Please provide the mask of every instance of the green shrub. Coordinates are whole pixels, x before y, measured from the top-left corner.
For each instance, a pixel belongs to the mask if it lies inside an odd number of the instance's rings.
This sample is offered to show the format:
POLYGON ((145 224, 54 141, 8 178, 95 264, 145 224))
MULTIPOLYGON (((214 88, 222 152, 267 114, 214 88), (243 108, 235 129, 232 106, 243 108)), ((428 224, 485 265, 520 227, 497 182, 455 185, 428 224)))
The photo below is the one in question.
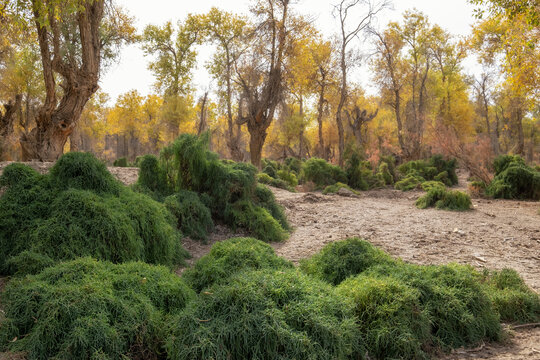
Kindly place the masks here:
POLYGON ((363 274, 368 277, 385 278, 392 277, 402 284, 418 290, 420 294, 420 306, 419 311, 423 311, 427 316, 429 320, 431 339, 425 348, 440 347, 445 350, 476 344, 483 340, 500 340, 502 333, 499 317, 484 289, 482 275, 469 266, 455 264, 434 266, 424 266, 399 263, 395 265, 383 265, 371 267, 363 274))
POLYGON ((394 178, 391 172, 390 171, 389 166, 387 162, 381 162, 378 169, 377 175, 376 175, 379 181, 382 185, 393 185, 394 183, 394 178))
POLYGON ((268 174, 264 173, 260 173, 258 174, 257 175, 257 179, 260 184, 263 184, 290 191, 290 192, 294 192, 295 190, 285 181, 281 179, 276 179, 269 176, 268 174))
POLYGON ((407 184, 400 184, 400 188, 410 190, 414 179, 420 182, 433 180, 443 182, 445 185, 450 186, 457 184, 458 180, 456 172, 457 163, 456 159, 445 160, 441 155, 435 155, 427 160, 417 160, 408 162, 403 164, 398 167, 399 172, 407 179, 408 179, 407 184))
POLYGON ((201 240, 206 241, 208 233, 212 230, 214 226, 209 208, 202 202, 197 193, 185 190, 181 190, 181 191, 164 199, 164 203, 167 208, 177 219, 178 227, 184 235, 186 235, 196 240, 201 240))
POLYGON ((273 218, 277 220, 283 229, 288 231, 292 229, 286 217, 283 207, 277 204, 274 194, 265 186, 261 184, 258 184, 255 191, 255 204, 267 210, 271 214, 273 218))
POLYGON ((373 174, 373 170, 370 161, 362 161, 361 157, 358 152, 353 152, 348 158, 346 162, 345 171, 348 180, 347 182, 352 188, 364 191, 374 187, 384 186, 384 182, 380 182, 376 175, 373 174))
POLYGON ((384 163, 386 163, 389 171, 391 175, 394 180, 394 182, 397 177, 396 168, 396 160, 393 156, 390 155, 386 156, 381 156, 379 162, 379 167, 384 163))
POLYGON ((274 199, 267 200, 265 209, 257 205, 257 177, 263 181, 267 179, 265 175, 257 174, 257 170, 253 165, 245 163, 236 163, 232 161, 219 161, 217 154, 208 151, 208 137, 183 134, 170 145, 162 150, 159 160, 153 159, 151 165, 147 167, 141 166, 141 176, 152 181, 141 181, 142 188, 147 188, 148 192, 161 194, 158 198, 164 198, 184 190, 195 192, 207 198, 213 219, 219 220, 234 228, 242 227, 264 240, 269 241, 280 241, 286 238, 288 225, 285 218, 276 219, 272 216, 279 212, 273 210, 278 207, 274 199), (266 208, 273 208, 269 213, 266 208), (274 202, 269 205, 268 201, 274 202))
POLYGON ((329 285, 293 270, 261 270, 238 273, 226 283, 216 284, 203 293, 180 314, 171 320, 171 330, 172 334, 167 343, 168 357, 172 359, 247 359, 273 360, 278 359, 338 359, 359 358, 357 351, 359 337, 353 318, 352 303, 336 294, 334 289, 329 285))
POLYGON ((276 161, 268 159, 262 159, 261 162, 261 167, 263 170, 262 172, 269 175, 269 176, 273 178, 277 178, 277 171, 281 169, 281 168, 280 164, 276 161))
POLYGON ((323 188, 327 186, 335 184, 337 182, 347 182, 347 177, 345 173, 342 169, 337 166, 332 165, 326 162, 325 160, 317 158, 311 158, 305 162, 303 166, 304 180, 313 182, 319 188, 323 188))
POLYGON ((83 258, 51 267, 38 275, 13 280, 8 284, 2 297, 6 318, 0 329, 1 347, 5 350, 26 352, 28 359, 109 359, 132 358, 157 358, 162 355, 166 324, 164 313, 179 313, 196 294, 177 276, 166 268, 153 266, 142 263, 128 263, 119 265, 83 258))
POLYGON ((362 336, 367 355, 374 359, 413 359, 428 358, 427 354, 424 352, 430 342, 430 320, 426 311, 422 309, 420 300, 421 294, 419 290, 406 285, 392 277, 377 277, 361 275, 347 279, 338 286, 337 291, 340 296, 351 298, 354 302, 357 325, 362 336))
POLYGON ((120 262, 139 260, 170 266, 181 263, 187 255, 181 246, 179 233, 174 229, 172 217, 163 205, 144 195, 136 193, 116 182, 100 162, 87 154, 70 153, 59 159, 50 175, 39 175, 30 170, 21 170, 20 164, 6 170, 0 181, 9 185, 0 200, 0 274, 22 273, 27 270, 33 273, 54 261, 71 259, 82 256, 91 256, 99 259, 120 262), (14 184, 15 174, 27 174, 25 181, 14 184), (33 258, 38 262, 34 266, 30 263, 33 258), (66 184, 71 184, 72 188, 66 188, 66 184), (93 168, 96 173, 88 174, 93 168))
POLYGON ((540 173, 533 168, 526 165, 524 161, 521 157, 508 155, 497 157, 494 162, 494 167, 496 171, 495 177, 486 190, 486 194, 494 198, 515 199, 525 199, 540 200, 540 173))
POLYGON ((129 167, 127 159, 124 157, 122 157, 117 159, 113 162, 113 166, 118 167, 129 167))
POLYGON ((446 188, 445 184, 439 181, 426 181, 421 184, 422 189, 427 192, 434 188, 446 189, 446 188))
POLYGON ((289 186, 290 187, 294 189, 298 184, 298 180, 295 174, 291 172, 284 170, 279 170, 277 173, 277 177, 282 180, 286 182, 289 186))
POLYGON ((419 176, 414 176, 410 175, 412 176, 408 176, 401 180, 395 183, 395 189, 403 191, 409 191, 415 189, 417 189, 424 181, 425 183, 425 179, 419 176))
POLYGON ((149 194, 157 200, 162 200, 164 196, 168 194, 166 183, 165 174, 160 167, 158 158, 154 155, 144 155, 140 161, 140 169, 139 176, 134 188, 137 191, 149 194))
POLYGON ((323 190, 323 194, 334 194, 338 192, 339 190, 343 188, 348 190, 352 192, 353 193, 358 195, 359 193, 347 185, 340 182, 336 183, 336 184, 328 186, 323 190))
POLYGON ((346 240, 327 244, 321 251, 310 258, 301 261, 300 267, 303 272, 335 285, 339 284, 348 277, 359 274, 371 267, 380 264, 389 264, 395 262, 392 258, 382 251, 374 247, 367 241, 356 238, 351 238, 346 240))
POLYGON ((273 248, 267 244, 252 238, 232 238, 225 241, 215 243, 208 254, 202 257, 190 268, 183 273, 183 277, 186 281, 195 291, 199 292, 214 284, 228 280, 234 274, 247 269, 257 270, 260 269, 281 269, 292 268, 292 264, 286 260, 276 255, 273 248))
POLYGON ((263 169, 262 173, 265 174, 274 179, 277 179, 277 171, 274 167, 270 165, 266 165, 263 169))
POLYGON ((516 271, 509 269, 504 269, 500 271, 485 271, 484 274, 486 278, 486 291, 501 319, 508 322, 536 322, 540 321, 540 296, 531 290, 530 290, 516 271))
POLYGON ((292 172, 298 176, 301 172, 303 163, 300 159, 292 157, 289 157, 285 159, 284 164, 289 171, 292 172))
POLYGON ((447 190, 446 188, 438 186, 434 186, 423 196, 416 201, 416 206, 421 209, 425 209, 429 207, 435 207, 438 209, 460 211, 470 210, 472 203, 469 195, 460 191, 454 190, 447 190))

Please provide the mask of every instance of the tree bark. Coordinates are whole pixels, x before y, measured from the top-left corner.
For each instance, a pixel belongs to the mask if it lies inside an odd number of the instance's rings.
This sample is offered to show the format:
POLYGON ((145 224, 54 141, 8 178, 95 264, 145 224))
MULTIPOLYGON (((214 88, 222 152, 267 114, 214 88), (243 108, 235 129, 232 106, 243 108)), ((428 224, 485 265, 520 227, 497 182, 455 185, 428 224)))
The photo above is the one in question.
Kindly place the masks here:
POLYGON ((6 151, 7 146, 7 140, 13 133, 13 124, 16 113, 20 111, 22 102, 22 96, 19 94, 15 96, 15 102, 10 101, 6 104, 3 105, 5 111, 4 115, 0 115, 0 159, 3 158, 6 151))

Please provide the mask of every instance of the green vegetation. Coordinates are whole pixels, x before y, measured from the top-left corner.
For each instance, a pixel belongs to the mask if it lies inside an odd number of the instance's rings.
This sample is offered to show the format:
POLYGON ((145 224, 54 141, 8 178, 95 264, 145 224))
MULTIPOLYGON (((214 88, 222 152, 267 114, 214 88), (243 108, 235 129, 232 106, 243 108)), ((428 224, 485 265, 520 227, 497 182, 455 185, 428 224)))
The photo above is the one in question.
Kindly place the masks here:
POLYGON ((431 186, 425 195, 419 198, 416 202, 416 206, 421 209, 425 209, 429 207, 435 207, 438 209, 460 211, 470 210, 472 203, 469 195, 460 191, 454 190, 448 190, 444 187, 437 185, 431 186))
POLYGON ((304 163, 303 168, 304 177, 304 181, 310 181, 314 183, 320 190, 327 186, 332 185, 338 182, 347 183, 347 177, 345 173, 342 169, 337 166, 332 165, 322 159, 316 158, 311 158, 304 163))
POLYGON ((189 304, 185 311, 170 320, 172 334, 167 343, 168 357, 174 359, 310 359, 316 360, 357 358, 361 356, 357 351, 357 345, 361 338, 354 323, 353 310, 351 302, 337 295, 334 289, 329 285, 292 269, 272 270, 274 269, 242 272, 234 275, 225 283, 215 284, 199 295, 196 301, 189 304))
POLYGON ((358 194, 358 192, 353 189, 349 186, 340 182, 337 182, 336 184, 328 186, 323 190, 323 194, 334 194, 338 192, 339 190, 343 188, 348 190, 355 194, 358 194))
MULTIPOLYGON (((141 163, 141 170, 139 180, 135 188, 144 193, 153 194, 154 198, 159 199, 187 190, 194 192, 206 198, 213 218, 222 221, 234 228, 244 228, 261 240, 268 241, 283 241, 287 236, 288 224, 282 211, 276 203, 274 198, 267 196, 263 199, 257 198, 262 192, 257 189, 261 186, 257 181, 257 169, 250 164, 219 160, 217 155, 208 150, 208 141, 207 136, 198 137, 190 134, 183 134, 169 146, 162 150, 159 159, 152 157, 146 157, 141 163)), ((197 228, 198 224, 191 224, 189 228, 197 228)))
MULTIPOLYGON (((370 162, 362 160, 360 155, 355 151, 353 151, 347 160, 345 168, 348 183, 352 188, 364 191, 376 187, 384 185, 384 178, 382 182, 379 179, 374 173, 370 162)), ((385 177, 382 173, 381 176, 385 177)))
POLYGON ((232 275, 243 270, 250 269, 254 270, 263 269, 283 269, 292 268, 292 264, 282 258, 277 256, 271 246, 258 240, 251 238, 234 238, 214 244, 209 253, 198 260, 195 265, 184 272, 183 277, 186 281, 195 291, 199 292, 208 287, 216 283, 226 280, 232 275))
POLYGON ((441 155, 436 155, 427 160, 421 160, 411 161, 403 164, 398 167, 399 172, 402 174, 403 178, 394 185, 397 190, 408 191, 419 187, 423 183, 427 181, 438 181, 443 183, 449 187, 458 183, 457 175, 455 170, 457 165, 456 159, 445 160, 441 155))
POLYGON ((262 173, 257 174, 257 179, 260 184, 263 184, 290 191, 294 193, 294 188, 293 188, 285 181, 281 179, 276 179, 270 176, 266 173, 262 172, 262 173))
MULTIPOLYGON (((182 190, 177 193, 166 198, 164 201, 166 207, 176 218, 178 223, 177 227, 181 230, 183 234, 192 238, 193 239, 206 241, 208 233, 212 230, 214 225, 212 219, 210 209, 202 202, 197 193, 185 190, 182 190)), ((206 199, 206 203, 210 202, 206 199)))
POLYGON ((5 187, 5 192, 0 199, 0 274, 35 273, 57 261, 89 256, 118 263, 137 260, 170 266, 181 264, 187 255, 180 245, 181 234, 175 231, 173 218, 163 205, 142 194, 135 193, 115 180, 103 164, 88 153, 69 153, 60 158, 48 175, 41 175, 25 165, 13 164, 7 167, 0 179, 0 184, 5 187))
POLYGON ((356 238, 351 238, 346 240, 328 244, 321 251, 310 258, 301 261, 300 268, 306 273, 334 285, 337 285, 350 276, 356 275, 375 265, 394 263, 393 259, 381 250, 374 247, 367 241, 356 238))
POLYGON ((128 167, 129 165, 127 159, 124 157, 122 157, 117 159, 113 162, 113 166, 118 167, 128 167))
POLYGON ((486 195, 496 198, 513 199, 525 199, 540 200, 540 172, 525 164, 525 162, 520 156, 505 155, 497 157, 494 161, 495 177, 491 183, 487 186, 486 195))
POLYGON ((0 349, 26 352, 28 359, 109 359, 132 358, 157 358, 162 356, 166 325, 166 314, 179 313, 196 294, 177 276, 166 268, 139 263, 129 263, 117 265, 107 262, 99 262, 86 257, 50 267, 38 275, 11 280, 1 297, 6 317, 0 328, 0 349))

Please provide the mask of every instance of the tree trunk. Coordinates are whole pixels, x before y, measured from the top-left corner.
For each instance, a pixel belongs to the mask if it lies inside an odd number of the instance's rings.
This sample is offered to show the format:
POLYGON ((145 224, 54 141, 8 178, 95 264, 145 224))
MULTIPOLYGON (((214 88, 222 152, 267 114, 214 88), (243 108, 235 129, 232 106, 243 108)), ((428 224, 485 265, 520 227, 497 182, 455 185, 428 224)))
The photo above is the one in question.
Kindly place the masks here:
POLYGON ((250 131, 250 151, 251 163, 255 166, 260 169, 261 167, 262 151, 265 141, 267 134, 265 130, 257 130, 255 131, 250 131))
POLYGON ((8 139, 13 133, 13 124, 16 113, 20 111, 22 102, 22 95, 15 95, 15 103, 11 102, 11 101, 4 105, 5 112, 4 115, 0 114, 0 159, 4 158, 7 148, 8 139))

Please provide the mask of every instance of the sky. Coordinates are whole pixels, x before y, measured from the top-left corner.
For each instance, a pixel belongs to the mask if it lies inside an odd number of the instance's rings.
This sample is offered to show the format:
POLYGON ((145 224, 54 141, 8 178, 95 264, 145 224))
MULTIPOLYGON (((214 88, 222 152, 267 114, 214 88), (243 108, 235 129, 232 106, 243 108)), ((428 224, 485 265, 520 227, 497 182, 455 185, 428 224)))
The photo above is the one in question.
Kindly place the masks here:
MULTIPOLYGON (((206 13, 214 6, 227 11, 244 14, 248 14, 250 0, 151 0, 117 0, 136 20, 136 27, 140 33, 146 25, 151 24, 160 25, 170 20, 175 23, 179 20, 183 20, 188 13, 206 13)), ((378 16, 375 26, 381 30, 391 21, 401 21, 402 15, 404 11, 415 8, 426 14, 432 24, 437 24, 454 35, 463 36, 468 35, 474 22, 473 11, 474 7, 465 0, 393 0, 392 9, 386 10, 378 16)), ((107 69, 103 75, 100 84, 101 90, 109 94, 113 103, 120 94, 135 89, 144 96, 153 93, 153 87, 154 79, 152 73, 147 69, 150 58, 145 57, 139 45, 128 45, 122 49, 118 62, 107 69)), ((339 0, 297 0, 294 8, 297 13, 305 14, 315 19, 315 25, 325 37, 329 38, 338 31, 338 25, 332 14, 333 5, 339 0)), ((205 62, 209 60, 213 49, 209 46, 204 46, 199 49, 198 63, 193 76, 194 87, 200 92, 207 90, 216 90, 214 85, 204 66, 205 62)), ((370 69, 364 64, 351 74, 351 81, 361 83, 368 93, 375 93, 374 88, 370 86, 370 69)), ((476 61, 471 58, 466 60, 464 66, 471 73, 475 71, 476 61)), ((368 51, 369 46, 361 41, 353 45, 368 51)))

